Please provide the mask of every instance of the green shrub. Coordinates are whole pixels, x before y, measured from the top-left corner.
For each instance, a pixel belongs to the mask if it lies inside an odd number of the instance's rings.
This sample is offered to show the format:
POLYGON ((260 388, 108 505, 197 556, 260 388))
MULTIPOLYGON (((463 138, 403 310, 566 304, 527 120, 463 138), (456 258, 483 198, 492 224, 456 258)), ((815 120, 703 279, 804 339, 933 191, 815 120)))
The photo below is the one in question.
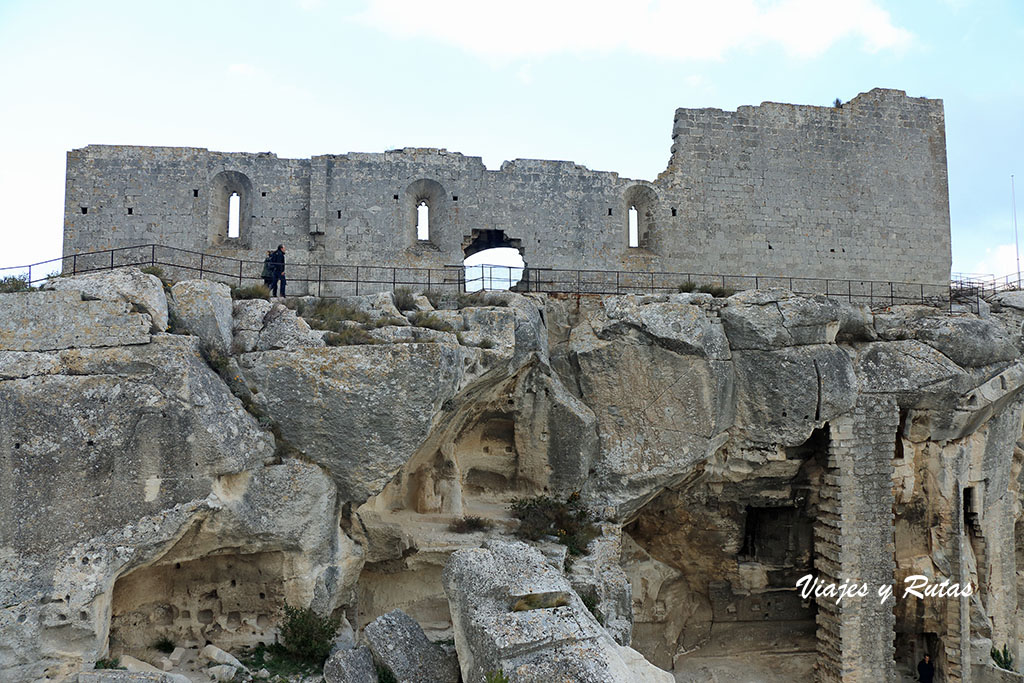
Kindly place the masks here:
POLYGON ((399 311, 407 311, 415 309, 415 294, 410 287, 399 287, 394 290, 394 302, 399 311))
POLYGON ((115 657, 113 658, 96 660, 94 668, 97 669, 126 669, 120 663, 119 658, 115 657))
POLYGON ((435 290, 431 289, 424 292, 423 294, 427 299, 433 308, 437 309, 441 302, 443 294, 439 290, 435 290))
POLYGON ((238 287, 231 287, 231 293, 232 299, 239 300, 270 299, 270 290, 265 284, 255 284, 250 286, 238 287))
POLYGON ((298 659, 321 665, 328 656, 340 625, 340 619, 320 616, 309 608, 297 608, 284 604, 284 618, 281 628, 281 643, 287 652, 298 659))
POLYGON ((605 625, 605 618, 597 606, 598 602, 598 598, 595 592, 586 592, 580 593, 580 597, 583 603, 599 623, 603 626, 605 625))
POLYGON ((477 516, 466 516, 450 522, 449 530, 458 533, 471 533, 481 531, 485 531, 493 527, 493 521, 477 516))
POLYGON ((489 306, 507 306, 506 301, 498 295, 488 293, 481 291, 469 293, 459 293, 456 298, 458 308, 489 306))
POLYGON ((156 641, 153 645, 153 648, 161 652, 169 654, 173 652, 175 648, 175 644, 172 640, 165 636, 163 636, 156 641))
POLYGON ((502 669, 497 669, 499 670, 487 672, 485 675, 485 683, 511 683, 510 679, 505 675, 502 669))
POLYGON ((1013 655, 1009 652, 1006 644, 1004 644, 1001 652, 994 647, 991 648, 990 654, 993 661, 999 668, 1009 671, 1015 671, 1013 666, 1014 660, 1013 655))
POLYGON ((161 267, 155 266, 149 266, 141 268, 141 272, 155 276, 162 280, 164 279, 164 273, 161 267))
POLYGON ((579 493, 573 493, 564 503, 547 496, 514 499, 510 507, 512 513, 520 522, 516 534, 522 538, 535 541, 548 536, 553 536, 562 544, 566 546, 571 555, 586 555, 589 542, 601 534, 589 510, 580 503, 579 493))
POLYGON ((414 326, 426 328, 444 332, 454 332, 455 330, 451 325, 432 313, 420 311, 415 313, 410 317, 410 321, 414 326))
POLYGON ((344 328, 337 332, 328 331, 324 338, 326 345, 331 346, 366 345, 379 343, 375 338, 362 328, 344 328))
POLYGON ((0 279, 0 293, 13 293, 27 291, 31 291, 34 289, 30 284, 27 276, 7 276, 0 279))
POLYGON ((698 287, 697 291, 710 294, 716 298, 725 298, 731 296, 735 293, 735 290, 727 287, 716 285, 703 285, 698 287))
POLYGON ((479 348, 484 349, 493 349, 495 346, 494 342, 490 339, 483 339, 478 345, 479 348))
POLYGON ((352 321, 363 324, 371 322, 371 316, 363 311, 344 305, 337 301, 322 299, 318 299, 315 303, 303 302, 298 309, 299 315, 306 319, 310 326, 315 329, 326 330, 340 332, 344 326, 339 323, 343 321, 352 321))
POLYGON ((219 375, 223 377, 228 370, 230 358, 214 347, 205 343, 200 345, 200 352, 203 358, 209 366, 219 375))
POLYGON ((694 292, 697 288, 696 283, 691 280, 687 280, 679 285, 678 290, 681 293, 689 293, 694 292))

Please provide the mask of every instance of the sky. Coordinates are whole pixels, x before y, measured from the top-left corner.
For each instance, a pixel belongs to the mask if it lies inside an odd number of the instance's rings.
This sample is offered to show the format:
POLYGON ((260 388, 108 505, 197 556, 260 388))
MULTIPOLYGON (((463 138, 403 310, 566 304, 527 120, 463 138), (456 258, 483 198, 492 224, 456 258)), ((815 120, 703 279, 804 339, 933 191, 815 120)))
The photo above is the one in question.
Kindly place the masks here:
POLYGON ((273 152, 283 157, 382 151, 402 147, 439 147, 482 158, 489 169, 513 158, 563 159, 633 178, 653 180, 668 164, 674 110, 678 107, 727 109, 769 101, 828 106, 879 86, 944 100, 954 272, 1006 274, 1017 271, 1011 184, 1024 214, 1024 6, 1020 0, 728 0, 687 1, 525 0, 509 3, 462 0, 371 0, 336 2, 330 0, 122 2, 106 1, 0 0, 0 268, 60 256, 66 151, 93 143, 204 147, 218 151, 273 152))

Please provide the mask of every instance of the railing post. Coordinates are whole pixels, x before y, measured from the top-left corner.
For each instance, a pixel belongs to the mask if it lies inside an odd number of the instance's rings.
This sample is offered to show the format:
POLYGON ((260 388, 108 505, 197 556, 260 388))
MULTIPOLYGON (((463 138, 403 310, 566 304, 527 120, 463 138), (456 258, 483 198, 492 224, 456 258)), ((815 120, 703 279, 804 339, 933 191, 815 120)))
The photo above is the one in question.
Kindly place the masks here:
POLYGON ((650 275, 650 292, 652 295, 655 293, 654 284, 654 274, 653 271, 650 275))
POLYGON ((322 290, 321 286, 322 280, 322 264, 318 264, 317 287, 317 296, 320 297, 322 296, 322 290))
POLYGON ((28 285, 31 286, 32 284, 32 269, 30 264, 28 267, 28 285))
POLYGON ((431 287, 431 274, 432 270, 431 268, 427 268, 427 290, 429 291, 431 287))
POLYGON ((239 275, 238 273, 239 287, 243 286, 242 285, 243 271, 243 262, 240 258, 239 261, 239 275))
POLYGON ((73 255, 73 261, 72 274, 76 274, 77 272, 77 253, 73 255))
POLYGON ((156 245, 155 243, 151 245, 151 266, 155 266, 155 249, 156 245))
POLYGON ((359 293, 359 266, 356 266, 355 275, 355 293, 358 297, 359 293))
POLYGON ((200 256, 199 277, 201 280, 203 276, 204 266, 204 260, 205 254, 201 252, 200 256))
POLYGON ((393 267, 392 270, 392 290, 393 292, 396 288, 396 276, 397 268, 393 267))
POLYGON ((114 266, 114 251, 115 250, 111 249, 110 256, 110 269, 113 270, 114 266))
POLYGON ((620 294, 620 271, 616 271, 616 295, 620 294))
POLYGON ((851 304, 852 302, 852 281, 847 281, 848 283, 848 300, 851 304))
POLYGON ((894 305, 894 291, 893 284, 890 280, 889 284, 890 292, 890 306, 894 305))

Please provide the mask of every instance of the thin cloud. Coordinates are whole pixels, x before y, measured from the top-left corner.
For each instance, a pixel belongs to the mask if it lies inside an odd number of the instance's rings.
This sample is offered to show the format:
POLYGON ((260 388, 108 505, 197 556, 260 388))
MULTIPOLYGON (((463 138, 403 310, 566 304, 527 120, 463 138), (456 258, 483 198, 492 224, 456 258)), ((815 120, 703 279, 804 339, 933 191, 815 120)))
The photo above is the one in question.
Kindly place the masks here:
POLYGON ((973 273, 994 275, 1000 277, 1017 272, 1017 247, 1013 244, 1002 244, 994 247, 986 248, 983 259, 977 262, 974 267, 973 273))
POLYGON ((492 60, 500 61, 565 53, 602 52, 620 50, 674 60, 716 60, 733 50, 746 46, 777 45, 794 57, 810 58, 821 54, 843 39, 857 39, 866 51, 903 50, 913 43, 913 34, 893 24, 890 15, 873 0, 847 0, 838 3, 819 0, 778 0, 768 3, 751 0, 726 0, 694 2, 647 0, 626 7, 618 0, 525 0, 504 4, 464 0, 437 0, 427 7, 411 0, 372 0, 357 20, 394 36, 425 38, 452 45, 492 60))

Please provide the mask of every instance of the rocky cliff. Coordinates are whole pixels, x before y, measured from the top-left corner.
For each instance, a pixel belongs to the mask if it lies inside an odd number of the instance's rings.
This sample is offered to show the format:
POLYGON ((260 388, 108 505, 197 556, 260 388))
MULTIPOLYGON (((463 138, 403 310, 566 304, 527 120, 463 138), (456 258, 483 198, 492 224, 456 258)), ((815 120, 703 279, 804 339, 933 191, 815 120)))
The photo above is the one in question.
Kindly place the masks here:
POLYGON ((476 297, 351 297, 336 303, 333 332, 309 321, 318 301, 232 301, 228 287, 205 280, 164 285, 155 276, 124 270, 55 280, 43 291, 0 295, 0 641, 0 678, 14 681, 63 680, 114 653, 146 659, 158 637, 229 649, 275 641, 284 602, 346 617, 357 632, 380 616, 401 608, 435 640, 454 637, 464 678, 475 683, 489 667, 521 672, 520 680, 549 680, 553 673, 522 653, 565 638, 601 653, 593 681, 657 675, 638 653, 682 681, 734 680, 737 672, 762 671, 763 680, 891 680, 929 651, 948 680, 987 680, 992 644, 1018 650, 1023 588, 1015 548, 1024 547, 1020 486, 1024 367, 1020 360, 1024 301, 1009 293, 977 315, 922 306, 880 309, 777 290, 748 291, 721 300, 706 294, 555 298, 507 293, 476 297), (462 587, 477 585, 488 600, 524 580, 487 571, 511 552, 552 586, 587 601, 602 617, 557 640, 517 630, 517 649, 480 641, 489 623, 508 625, 497 602, 466 605, 462 587), (602 533, 568 569, 563 545, 541 542, 542 556, 502 541, 517 528, 507 508, 514 499, 542 495, 563 500, 575 494, 600 519, 602 533), (795 582, 808 573, 824 581, 896 586, 892 601, 802 597, 795 582), (974 587, 968 597, 903 597, 904 579, 914 574, 974 587), (492 520, 491 530, 462 535, 450 522, 470 516, 492 520))

